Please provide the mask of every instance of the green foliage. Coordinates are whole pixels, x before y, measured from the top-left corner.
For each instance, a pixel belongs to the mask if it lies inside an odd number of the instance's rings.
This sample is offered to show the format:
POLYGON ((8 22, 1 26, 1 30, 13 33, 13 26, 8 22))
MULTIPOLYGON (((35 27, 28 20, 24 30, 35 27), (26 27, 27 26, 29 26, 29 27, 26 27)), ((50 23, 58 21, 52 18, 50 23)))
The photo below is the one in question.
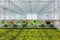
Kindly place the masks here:
POLYGON ((59 40, 60 38, 59 39, 60 35, 60 31, 59 33, 56 29, 21 29, 23 30, 19 29, 0 29, 0 39, 3 40, 59 40), (2 32, 2 30, 3 30, 3 31, 2 32), (7 32, 8 31, 10 32, 7 32), (1 37, 1 35, 2 35, 2 36, 1 37))

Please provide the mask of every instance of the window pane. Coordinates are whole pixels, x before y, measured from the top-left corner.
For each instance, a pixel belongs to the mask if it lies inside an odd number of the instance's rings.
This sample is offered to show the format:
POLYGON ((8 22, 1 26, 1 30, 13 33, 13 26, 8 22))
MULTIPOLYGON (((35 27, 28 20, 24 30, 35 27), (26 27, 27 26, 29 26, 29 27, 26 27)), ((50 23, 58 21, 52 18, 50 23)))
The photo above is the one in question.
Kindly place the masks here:
POLYGON ((29 20, 33 19, 33 20, 37 19, 37 14, 27 14, 27 19, 29 20))

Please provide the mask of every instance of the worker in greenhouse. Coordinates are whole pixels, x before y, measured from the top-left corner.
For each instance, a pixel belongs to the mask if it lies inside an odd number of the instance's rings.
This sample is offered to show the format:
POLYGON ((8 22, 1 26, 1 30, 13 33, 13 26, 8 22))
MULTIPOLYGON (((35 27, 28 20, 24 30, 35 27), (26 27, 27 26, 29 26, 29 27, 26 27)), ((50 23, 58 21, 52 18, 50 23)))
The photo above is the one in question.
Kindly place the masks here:
POLYGON ((14 25, 14 20, 9 20, 9 25, 12 26, 14 25))
POLYGON ((4 27, 8 27, 8 22, 6 21, 4 21, 4 27))
POLYGON ((3 21, 0 21, 0 28, 3 27, 2 23, 1 22, 3 21))
POLYGON ((36 21, 34 21, 33 27, 37 27, 36 21))
POLYGON ((2 19, 1 23, 3 27, 4 24, 4 21, 2 19))
POLYGON ((54 24, 51 22, 53 21, 47 20, 46 23, 48 27, 54 27, 54 24))
POLYGON ((50 20, 46 20, 46 24, 49 28, 50 23, 51 24, 50 20))
POLYGON ((50 24, 51 23, 50 20, 46 20, 46 24, 50 24))
POLYGON ((44 28, 45 26, 45 22, 43 20, 40 24, 40 27, 44 28))
POLYGON ((27 27, 26 21, 23 21, 22 26, 23 27, 27 27))
POLYGON ((16 27, 20 26, 19 25, 19 22, 17 21, 15 21, 13 26, 16 27))

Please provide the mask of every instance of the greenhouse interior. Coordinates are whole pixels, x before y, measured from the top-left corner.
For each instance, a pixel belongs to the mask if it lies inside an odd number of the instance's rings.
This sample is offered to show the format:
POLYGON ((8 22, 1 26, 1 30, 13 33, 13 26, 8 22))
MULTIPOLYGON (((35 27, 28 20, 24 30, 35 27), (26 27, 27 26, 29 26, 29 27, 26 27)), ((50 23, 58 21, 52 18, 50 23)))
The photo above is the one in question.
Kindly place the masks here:
POLYGON ((60 0, 0 0, 0 40, 60 40, 60 0))

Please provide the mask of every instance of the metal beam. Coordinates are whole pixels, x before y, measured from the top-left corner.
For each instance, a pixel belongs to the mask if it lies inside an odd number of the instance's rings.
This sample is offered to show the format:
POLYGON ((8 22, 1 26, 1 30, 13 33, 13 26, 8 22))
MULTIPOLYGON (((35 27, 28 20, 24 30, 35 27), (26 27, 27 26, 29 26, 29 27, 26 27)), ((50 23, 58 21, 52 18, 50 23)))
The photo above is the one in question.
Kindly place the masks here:
MULTIPOLYGON (((56 9, 54 4, 53 10, 54 9, 56 9)), ((57 1, 58 4, 56 5, 59 5, 59 1, 57 1)), ((48 10, 49 13, 51 10, 48 10)), ((52 9, 51 7, 50 9, 52 9)), ((55 2, 56 2, 56 1, 55 0, 55 2)), ((59 7, 58 6, 58 8, 59 8, 59 7)))
MULTIPOLYGON (((43 11, 48 11, 53 8, 52 7, 51 5, 47 7, 46 10, 43 11)), ((54 3, 54 1, 52 5, 56 5, 54 3)))
POLYGON ((10 3, 15 6, 21 11, 24 13, 25 13, 23 9, 20 8, 11 1, 7 1, 10 3))
POLYGON ((54 1, 49 5, 48 5, 42 9, 39 13, 41 13, 48 7, 54 2, 56 1, 54 1))
POLYGON ((7 10, 17 13, 21 15, 23 14, 20 14, 20 13, 10 9, 3 7, 0 6, 2 8, 6 10, 7 10))
POLYGON ((30 7, 31 11, 30 9, 31 13, 33 13, 32 10, 32 4, 31 0, 29 1, 30 5, 30 7))

